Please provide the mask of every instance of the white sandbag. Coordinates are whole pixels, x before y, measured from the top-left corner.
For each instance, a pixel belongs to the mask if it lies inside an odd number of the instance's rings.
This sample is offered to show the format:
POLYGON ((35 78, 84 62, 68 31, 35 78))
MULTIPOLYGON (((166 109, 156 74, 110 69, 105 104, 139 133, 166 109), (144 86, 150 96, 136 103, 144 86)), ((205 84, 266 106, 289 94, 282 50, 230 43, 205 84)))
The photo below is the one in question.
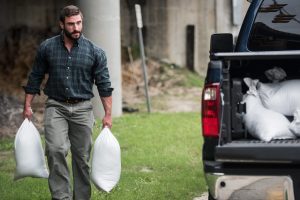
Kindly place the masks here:
POLYGON ((23 122, 20 128, 19 128, 15 137, 14 145, 14 149, 16 164, 16 169, 14 177, 14 180, 20 179, 26 177, 44 178, 48 178, 49 174, 47 169, 42 145, 40 135, 38 131, 34 125, 26 118, 23 122))
POLYGON ((119 144, 116 138, 114 137, 109 128, 105 127, 101 132, 97 138, 94 145, 91 174, 91 179, 94 184, 99 190, 101 189, 107 192, 109 192, 115 187, 118 182, 120 178, 121 172, 121 153, 119 144))
POLYGON ((244 103, 246 103, 246 112, 243 117, 244 122, 247 129, 252 136, 261 140, 265 141, 269 141, 273 139, 292 139, 296 137, 289 129, 290 122, 285 116, 277 112, 267 109, 263 106, 261 101, 259 97, 255 86, 259 80, 253 80, 249 78, 245 78, 244 81, 249 88, 249 89, 246 95, 244 95, 244 103))
POLYGON ((276 111, 287 116, 292 116, 294 112, 295 112, 297 108, 300 108, 300 80, 289 80, 278 83, 264 83, 258 82, 257 85, 257 89, 262 102, 265 107, 272 110, 276 111))
POLYGON ((294 119, 291 123, 289 127, 292 132, 297 136, 300 137, 300 110, 298 107, 294 113, 294 119))

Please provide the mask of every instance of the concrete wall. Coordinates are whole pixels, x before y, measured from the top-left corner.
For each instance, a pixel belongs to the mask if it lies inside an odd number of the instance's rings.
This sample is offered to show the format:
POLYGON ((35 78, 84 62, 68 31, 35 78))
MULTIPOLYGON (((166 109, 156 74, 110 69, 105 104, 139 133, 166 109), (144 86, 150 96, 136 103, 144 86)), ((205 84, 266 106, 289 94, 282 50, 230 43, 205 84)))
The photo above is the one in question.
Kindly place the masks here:
POLYGON ((237 14, 238 14, 240 19, 240 23, 236 24, 233 23, 233 12, 235 12, 233 9, 233 4, 235 0, 214 0, 210 1, 202 0, 201 1, 199 9, 200 10, 198 18, 199 22, 199 30, 198 28, 199 34, 197 40, 198 40, 197 45, 200 53, 196 56, 196 60, 197 66, 194 70, 201 75, 206 75, 207 65, 209 61, 210 36, 214 33, 232 33, 235 40, 239 32, 240 27, 243 19, 250 4, 245 0, 236 0, 240 7, 237 14))
MULTIPOLYGON (((183 0, 168 0, 168 5, 166 11, 168 14, 168 25, 167 23, 168 31, 168 55, 169 55, 168 59, 177 64, 181 66, 186 66, 186 34, 187 26, 190 25, 195 26, 195 38, 198 33, 198 23, 197 16, 199 11, 198 9, 199 5, 199 1, 197 0, 181 1, 183 0)), ((199 54, 195 51, 195 55, 199 54)))
MULTIPOLYGON (((236 36, 240 28, 240 24, 233 24, 233 11, 232 6, 234 2, 242 7, 241 17, 242 19, 249 4, 246 0, 189 0, 185 1, 181 0, 143 0, 142 9, 144 28, 144 36, 146 56, 162 59, 166 59, 185 68, 186 64, 186 27, 192 24, 195 28, 194 70, 198 73, 202 75, 206 74, 206 69, 209 58, 210 37, 212 33, 216 33, 229 32, 236 36)), ((134 1, 121 1, 121 13, 122 45, 127 46, 133 46, 138 44, 137 40, 134 9, 130 9, 129 3, 134 1)))
POLYGON ((197 30, 196 41, 195 45, 198 50, 198 54, 195 55, 195 71, 200 74, 204 75, 205 73, 208 61, 209 51, 210 42, 209 41, 210 35, 215 32, 216 22, 215 9, 215 5, 216 7, 215 1, 209 0, 211 1, 201 0, 199 2, 198 9, 199 11, 197 17, 197 30))
MULTIPOLYGON (((168 58, 173 62, 181 66, 186 66, 186 25, 195 25, 195 39, 194 62, 194 70, 198 73, 202 75, 206 74, 206 69, 209 58, 210 36, 214 33, 224 33, 222 32, 232 33, 236 38, 241 24, 233 24, 233 0, 191 0, 187 1, 175 0, 168 0, 168 4, 166 10, 168 14, 167 27, 168 25, 168 58)), ((238 2, 237 6, 242 6, 241 12, 237 13, 243 18, 248 4, 246 1, 237 0, 238 2)))
MULTIPOLYGON (((168 57, 168 50, 169 46, 167 38, 168 38, 167 15, 166 9, 167 5, 167 0, 157 0, 151 1, 147 0, 143 1, 137 1, 135 2, 141 5, 143 25, 143 36, 145 48, 145 52, 147 57, 161 58, 168 57)), ((125 47, 129 46, 136 49, 133 49, 139 53, 138 46, 138 37, 136 23, 136 17, 135 13, 134 6, 135 1, 128 1, 120 0, 121 14, 121 36, 122 46, 125 47)), ((126 51, 122 53, 126 53, 126 51)))
POLYGON ((128 1, 122 0, 120 0, 120 7, 121 27, 121 45, 125 47, 127 46, 131 46, 135 43, 137 43, 137 37, 136 22, 135 18, 134 7, 133 5, 129 5, 128 1))
POLYGON ((168 39, 170 36, 168 30, 168 11, 166 11, 166 7, 168 9, 167 0, 153 1, 148 0, 143 6, 142 4, 143 20, 144 25, 143 32, 144 39, 146 50, 146 54, 152 57, 159 58, 164 58, 169 56, 169 52, 170 44, 168 39))
MULTIPOLYGON (((235 1, 243 5, 243 12, 244 14, 248 4, 247 0, 189 0, 185 1, 181 0, 120 0, 121 34, 121 46, 132 46, 138 53, 138 46, 136 22, 134 8, 134 3, 140 3, 142 8, 143 20, 144 26, 143 31, 146 56, 161 59, 166 59, 173 63, 182 66, 186 66, 186 29, 187 25, 193 25, 195 28, 194 70, 200 74, 205 74, 208 59, 209 43, 211 33, 231 32, 237 35, 240 26, 233 24, 232 15, 232 3, 235 1)), ((24 25, 35 28, 43 29, 47 29, 54 33, 59 31, 57 20, 59 9, 64 6, 76 2, 75 0, 68 0, 64 1, 56 0, 51 1, 45 0, 35 1, 37 0, 0 0, 1 5, 0 20, 0 44, 2 43, 6 32, 11 26, 17 26, 24 25)), ((126 50, 123 54, 127 54, 126 50)))
POLYGON ((38 0, 40 1, 32 0, 25 0, 27 1, 19 0, 0 0, 0 43, 2 43, 6 33, 8 29, 14 26, 26 26, 30 28, 45 29, 49 29, 49 31, 55 32, 59 31, 58 21, 58 17, 60 8, 73 2, 74 1, 68 0, 64 1, 56 0, 51 1, 45 0, 38 0))

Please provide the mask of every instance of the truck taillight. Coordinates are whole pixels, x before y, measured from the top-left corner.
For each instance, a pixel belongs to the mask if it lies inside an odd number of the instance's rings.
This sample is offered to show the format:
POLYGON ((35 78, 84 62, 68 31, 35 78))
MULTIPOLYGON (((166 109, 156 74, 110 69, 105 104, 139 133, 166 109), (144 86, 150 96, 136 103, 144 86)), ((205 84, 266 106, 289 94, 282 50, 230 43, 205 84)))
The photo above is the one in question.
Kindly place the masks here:
POLYGON ((218 137, 219 133, 220 123, 220 86, 217 82, 213 84, 209 84, 204 87, 202 95, 202 128, 203 136, 208 137, 218 137))

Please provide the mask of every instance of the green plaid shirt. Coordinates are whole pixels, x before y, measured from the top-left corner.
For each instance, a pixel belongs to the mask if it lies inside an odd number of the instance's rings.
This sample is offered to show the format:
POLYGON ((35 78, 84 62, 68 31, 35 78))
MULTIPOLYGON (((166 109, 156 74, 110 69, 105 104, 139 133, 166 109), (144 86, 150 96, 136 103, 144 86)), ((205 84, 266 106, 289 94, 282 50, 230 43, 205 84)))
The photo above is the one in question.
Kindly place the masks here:
POLYGON ((74 45, 70 52, 67 49, 64 45, 63 35, 59 35, 44 41, 39 47, 27 84, 24 88, 25 92, 29 94, 40 94, 40 86, 46 74, 49 74, 47 82, 43 92, 52 99, 63 100, 71 98, 82 99, 90 99, 94 96, 92 89, 94 82, 97 87, 100 97, 106 97, 111 96, 113 88, 112 89, 107 65, 107 61, 105 53, 103 50, 96 46, 82 35, 74 45))

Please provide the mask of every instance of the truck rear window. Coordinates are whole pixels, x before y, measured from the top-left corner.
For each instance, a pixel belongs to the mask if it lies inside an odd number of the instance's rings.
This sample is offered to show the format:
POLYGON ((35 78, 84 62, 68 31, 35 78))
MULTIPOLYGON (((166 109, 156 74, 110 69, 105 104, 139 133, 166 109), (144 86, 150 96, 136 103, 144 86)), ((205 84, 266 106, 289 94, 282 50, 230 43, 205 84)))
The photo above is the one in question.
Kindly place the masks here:
POLYGON ((300 50, 300 0, 264 0, 260 8, 255 20, 248 45, 249 50, 254 51, 269 51, 292 50, 300 50))

